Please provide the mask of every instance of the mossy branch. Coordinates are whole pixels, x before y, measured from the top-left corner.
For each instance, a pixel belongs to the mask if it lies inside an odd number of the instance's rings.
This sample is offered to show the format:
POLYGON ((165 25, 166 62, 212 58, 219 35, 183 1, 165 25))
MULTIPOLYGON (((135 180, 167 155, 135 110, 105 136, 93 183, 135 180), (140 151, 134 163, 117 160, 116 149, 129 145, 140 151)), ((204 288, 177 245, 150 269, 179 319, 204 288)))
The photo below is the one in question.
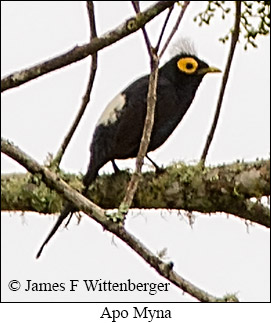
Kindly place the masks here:
MULTIPOLYGON (((225 212, 270 228, 270 215, 269 208, 262 205, 260 201, 261 196, 270 196, 270 160, 262 160, 248 163, 241 162, 213 167, 206 167, 203 171, 200 165, 191 166, 180 163, 167 167, 163 174, 157 175, 153 172, 144 172, 132 205, 133 208, 157 208, 186 210, 190 212, 197 211, 204 213, 225 212), (257 202, 251 202, 252 196, 256 198, 257 202)), ((8 174, 2 176, 1 185, 1 204, 2 210, 8 210, 35 211, 41 213, 58 213, 62 207, 62 198, 53 190, 46 187, 38 177, 27 174, 8 174)), ((117 208, 124 196, 125 190, 132 175, 128 172, 122 172, 116 175, 101 175, 91 186, 87 196, 96 204, 105 209, 117 208)), ((81 176, 63 174, 62 178, 77 190, 81 190, 81 176)))

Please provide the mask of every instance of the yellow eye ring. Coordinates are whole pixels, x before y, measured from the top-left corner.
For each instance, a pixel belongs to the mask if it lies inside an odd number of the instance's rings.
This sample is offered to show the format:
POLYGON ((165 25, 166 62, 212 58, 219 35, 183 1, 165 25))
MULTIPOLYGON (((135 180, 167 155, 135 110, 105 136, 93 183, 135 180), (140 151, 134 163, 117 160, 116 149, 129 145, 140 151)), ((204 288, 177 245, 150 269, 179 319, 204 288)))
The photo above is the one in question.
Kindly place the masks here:
POLYGON ((181 71, 187 74, 193 74, 197 70, 198 64, 196 60, 194 58, 190 57, 186 57, 178 60, 177 65, 180 71, 181 71))

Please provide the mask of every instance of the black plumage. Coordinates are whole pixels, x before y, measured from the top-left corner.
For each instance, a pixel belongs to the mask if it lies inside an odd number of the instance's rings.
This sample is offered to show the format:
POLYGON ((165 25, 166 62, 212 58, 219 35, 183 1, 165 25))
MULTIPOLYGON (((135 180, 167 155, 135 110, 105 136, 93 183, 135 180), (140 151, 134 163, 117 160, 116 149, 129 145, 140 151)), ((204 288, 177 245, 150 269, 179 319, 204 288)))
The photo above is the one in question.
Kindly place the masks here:
MULTIPOLYGON (((108 161, 112 161, 115 166, 114 159, 124 159, 136 157, 138 152, 143 130, 145 120, 147 105, 147 96, 149 79, 149 75, 145 75, 134 82, 112 100, 107 107, 98 122, 94 132, 92 142, 90 148, 91 157, 87 172, 83 179, 84 187, 82 194, 86 194, 89 186, 97 177, 99 169, 105 165, 108 161)), ((159 69, 157 89, 157 98, 155 110, 154 123, 150 141, 148 148, 148 152, 155 150, 163 144, 171 134, 180 122, 193 101, 196 92, 205 74, 212 72, 221 72, 216 68, 210 67, 204 62, 193 55, 183 54, 175 56, 159 69)), ((77 210, 71 203, 67 203, 53 229, 39 251, 37 257, 39 257, 45 244, 48 242, 65 218, 70 214, 77 210)))

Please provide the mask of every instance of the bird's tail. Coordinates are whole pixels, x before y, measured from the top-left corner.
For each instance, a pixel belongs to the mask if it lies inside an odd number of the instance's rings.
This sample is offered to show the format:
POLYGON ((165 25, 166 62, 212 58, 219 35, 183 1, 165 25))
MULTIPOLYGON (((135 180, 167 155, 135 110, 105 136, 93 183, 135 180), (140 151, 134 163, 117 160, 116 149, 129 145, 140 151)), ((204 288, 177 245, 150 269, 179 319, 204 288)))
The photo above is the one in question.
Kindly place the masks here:
POLYGON ((98 174, 97 167, 94 168, 90 162, 90 165, 88 169, 86 174, 85 174, 83 178, 84 190, 82 192, 83 195, 85 196, 91 183, 95 180, 98 174))
MULTIPOLYGON (((76 207, 71 203, 67 202, 58 218, 56 223, 46 239, 39 250, 35 258, 39 258, 45 246, 50 240, 58 229, 62 223, 65 219, 67 217, 77 211, 78 211, 76 207)), ((93 167, 92 158, 91 160, 87 172, 83 179, 84 188, 82 192, 82 195, 86 196, 88 189, 89 185, 94 181, 98 174, 98 169, 101 167, 96 166, 95 168, 93 167)))
POLYGON ((56 223, 46 239, 39 250, 36 256, 36 258, 39 258, 45 246, 50 240, 58 229, 59 227, 68 215, 73 213, 77 211, 75 207, 69 202, 67 202, 59 217, 58 218, 56 223))

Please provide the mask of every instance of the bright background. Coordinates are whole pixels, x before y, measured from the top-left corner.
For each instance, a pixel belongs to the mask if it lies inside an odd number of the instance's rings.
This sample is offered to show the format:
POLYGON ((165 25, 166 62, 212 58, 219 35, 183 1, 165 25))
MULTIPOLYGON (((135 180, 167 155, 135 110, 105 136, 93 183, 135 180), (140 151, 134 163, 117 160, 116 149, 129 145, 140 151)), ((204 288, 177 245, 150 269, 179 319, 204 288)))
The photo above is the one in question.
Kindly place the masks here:
MULTIPOLYGON (((75 292, 26 292, 22 289, 12 293, 8 288, 8 282, 13 279, 19 280, 24 288, 27 278, 36 282, 67 283, 71 279, 98 279, 125 282, 129 277, 134 282, 166 282, 128 247, 85 216, 78 227, 75 218, 67 230, 61 230, 46 248, 40 260, 35 259, 36 252, 55 221, 55 217, 29 213, 21 217, 19 213, 3 213, 2 215, 2 301, 192 301, 196 301, 173 286, 169 292, 161 292, 153 296, 143 293, 89 293, 80 288, 75 292)), ((247 226, 244 221, 228 215, 196 215, 196 222, 191 229, 186 217, 175 212, 132 210, 128 215, 127 228, 155 253, 167 247, 168 260, 173 260, 175 271, 205 291, 220 297, 228 293, 236 293, 241 301, 260 301, 265 302, 270 300, 270 263, 269 230, 256 224, 247 226)), ((11 140, 23 150, 42 164, 49 153, 56 153, 80 106, 88 78, 90 57, 63 69, 53 72, 19 87, 5 92, 2 96, 2 136, 11 140)), ((230 163, 240 159, 251 161, 257 158, 269 158, 270 147, 270 114, 269 110, 270 64, 269 36, 258 40, 258 49, 243 50, 242 44, 237 47, 216 134, 207 159, 208 164, 230 163)), ((76 45, 85 43, 89 40, 87 11, 84 2, 29 2, 1 1, 2 76, 51 58, 67 51, 76 45)), ((135 79, 149 72, 149 60, 141 32, 137 32, 98 53, 98 71, 88 109, 64 157, 61 167, 66 171, 78 173, 85 172, 89 157, 89 147, 95 124, 107 103, 119 92, 135 79)), ((174 161, 196 162, 200 158, 212 121, 221 80, 221 74, 205 76, 189 111, 181 124, 165 144, 150 155, 158 164, 167 165, 174 161)), ((195 1, 190 4, 174 42, 180 37, 188 37, 193 41, 199 56, 211 65, 224 69, 229 46, 219 42, 218 38, 226 34, 232 22, 229 18, 224 22, 218 15, 209 27, 199 27, 192 19, 202 8, 204 3, 195 1)), ((95 2, 98 35, 114 28, 134 13, 130 2, 95 2)), ((155 45, 165 13, 148 25, 147 29, 155 45)), ((25 171, 17 163, 2 155, 2 173, 25 171)), ((134 167, 134 160, 118 162, 119 167, 134 167)), ((102 169, 111 173, 111 164, 102 169)), ((145 1, 143 8, 152 4, 145 1)), ((163 61, 169 58, 168 52, 163 61)))

